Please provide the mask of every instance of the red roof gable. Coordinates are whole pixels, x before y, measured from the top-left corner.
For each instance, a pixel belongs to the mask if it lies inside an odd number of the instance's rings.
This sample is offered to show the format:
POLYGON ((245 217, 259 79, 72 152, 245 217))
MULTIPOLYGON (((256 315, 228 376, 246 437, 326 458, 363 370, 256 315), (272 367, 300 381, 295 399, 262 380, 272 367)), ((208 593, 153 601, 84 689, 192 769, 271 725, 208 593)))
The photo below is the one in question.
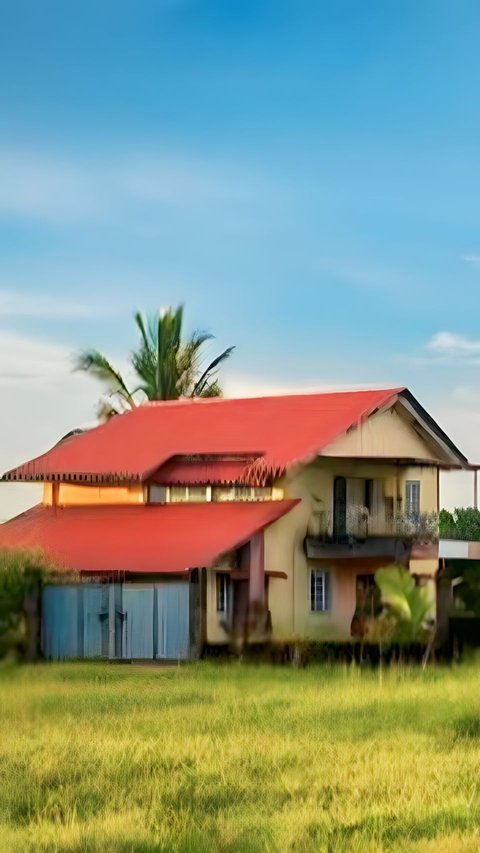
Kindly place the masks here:
POLYGON ((305 460, 318 453, 338 436, 380 407, 394 401, 401 389, 378 390, 238 399, 185 400, 146 404, 129 413, 115 417, 106 424, 62 441, 46 453, 8 472, 4 478, 10 480, 37 480, 70 479, 76 481, 123 481, 144 480, 150 477, 173 456, 187 456, 192 454, 261 457, 263 465, 272 470, 283 470, 295 462, 305 460))
MULTIPOLYGON (((243 545, 256 533, 292 509, 299 502, 294 500, 266 502, 181 504, 129 506, 108 506, 57 508, 38 506, 0 526, 0 548, 41 548, 60 568, 95 573, 118 571, 130 573, 178 573, 194 568, 209 567, 219 556, 243 545)), ((267 566, 266 569, 281 570, 283 566, 276 567, 267 566)))

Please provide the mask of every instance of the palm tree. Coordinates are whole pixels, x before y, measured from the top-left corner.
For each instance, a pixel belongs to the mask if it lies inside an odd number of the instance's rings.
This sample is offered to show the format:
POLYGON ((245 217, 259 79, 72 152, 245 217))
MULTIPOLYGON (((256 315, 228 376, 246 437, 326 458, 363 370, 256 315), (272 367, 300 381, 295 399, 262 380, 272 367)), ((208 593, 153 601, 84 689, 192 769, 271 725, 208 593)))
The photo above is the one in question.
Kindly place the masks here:
POLYGON ((175 311, 171 306, 147 318, 139 312, 133 316, 140 335, 139 345, 130 353, 130 361, 140 384, 130 391, 120 373, 101 352, 95 349, 84 350, 76 359, 75 369, 87 372, 102 382, 107 388, 108 396, 100 401, 98 412, 100 419, 106 419, 111 416, 136 407, 143 398, 150 400, 170 400, 187 397, 217 397, 223 394, 217 378, 219 366, 233 353, 234 347, 227 348, 202 370, 201 350, 204 344, 214 337, 208 333, 196 331, 186 340, 182 341, 183 306, 179 306, 175 311))

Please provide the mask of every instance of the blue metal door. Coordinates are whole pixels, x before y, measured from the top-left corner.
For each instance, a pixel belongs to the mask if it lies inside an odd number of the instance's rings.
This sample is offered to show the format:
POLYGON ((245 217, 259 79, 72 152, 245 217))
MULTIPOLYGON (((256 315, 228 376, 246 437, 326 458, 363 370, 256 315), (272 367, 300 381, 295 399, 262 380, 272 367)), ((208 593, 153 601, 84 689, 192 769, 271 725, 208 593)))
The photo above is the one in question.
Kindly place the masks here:
POLYGON ((67 658, 77 658, 83 656, 83 590, 81 585, 67 585, 63 586, 48 586, 43 590, 42 605, 42 651, 46 658, 59 660, 67 658))
POLYGON ((109 589, 108 585, 92 584, 85 584, 83 589, 84 595, 83 607, 84 619, 84 657, 108 657, 108 618, 109 614, 108 603, 108 595, 109 589))
POLYGON ((155 585, 157 625, 157 642, 156 657, 160 659, 180 660, 189 658, 189 582, 166 582, 155 585))
POLYGON ((123 630, 122 657, 129 659, 153 659, 154 653, 153 629, 154 623, 154 589, 153 584, 139 584, 129 583, 122 586, 122 600, 124 617, 123 622, 123 630))

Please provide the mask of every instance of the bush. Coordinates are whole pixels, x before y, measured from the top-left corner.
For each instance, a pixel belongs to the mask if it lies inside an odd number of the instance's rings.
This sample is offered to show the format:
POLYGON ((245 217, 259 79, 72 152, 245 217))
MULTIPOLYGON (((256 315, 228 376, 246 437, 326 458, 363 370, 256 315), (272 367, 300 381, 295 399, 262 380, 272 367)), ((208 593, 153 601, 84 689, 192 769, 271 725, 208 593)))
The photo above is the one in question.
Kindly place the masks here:
POLYGON ((24 550, 0 549, 0 658, 11 655, 23 660, 33 660, 39 655, 40 627, 40 608, 41 592, 45 583, 53 574, 53 568, 41 552, 24 550))
POLYGON ((440 536, 444 538, 460 539, 466 541, 480 541, 480 510, 473 507, 455 508, 453 514, 445 510, 441 511, 439 519, 440 529, 440 536))

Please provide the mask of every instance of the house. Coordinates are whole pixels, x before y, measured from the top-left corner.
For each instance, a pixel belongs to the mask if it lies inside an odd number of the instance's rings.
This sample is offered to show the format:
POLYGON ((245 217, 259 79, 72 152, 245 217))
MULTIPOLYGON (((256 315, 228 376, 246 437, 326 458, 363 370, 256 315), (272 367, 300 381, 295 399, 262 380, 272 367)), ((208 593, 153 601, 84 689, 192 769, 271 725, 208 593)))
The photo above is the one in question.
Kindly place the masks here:
POLYGON ((437 520, 440 470, 465 467, 467 460, 407 389, 395 389, 238 399, 185 400, 147 404, 82 434, 71 434, 46 453, 4 474, 3 480, 44 482, 44 502, 0 527, 0 547, 41 547, 68 577, 73 570, 78 581, 47 588, 43 604, 43 647, 47 657, 102 656, 113 658, 186 658, 198 655, 203 646, 307 640, 347 641, 362 631, 362 619, 372 600, 375 570, 394 561, 404 563, 414 575, 434 589, 438 563, 437 520))

